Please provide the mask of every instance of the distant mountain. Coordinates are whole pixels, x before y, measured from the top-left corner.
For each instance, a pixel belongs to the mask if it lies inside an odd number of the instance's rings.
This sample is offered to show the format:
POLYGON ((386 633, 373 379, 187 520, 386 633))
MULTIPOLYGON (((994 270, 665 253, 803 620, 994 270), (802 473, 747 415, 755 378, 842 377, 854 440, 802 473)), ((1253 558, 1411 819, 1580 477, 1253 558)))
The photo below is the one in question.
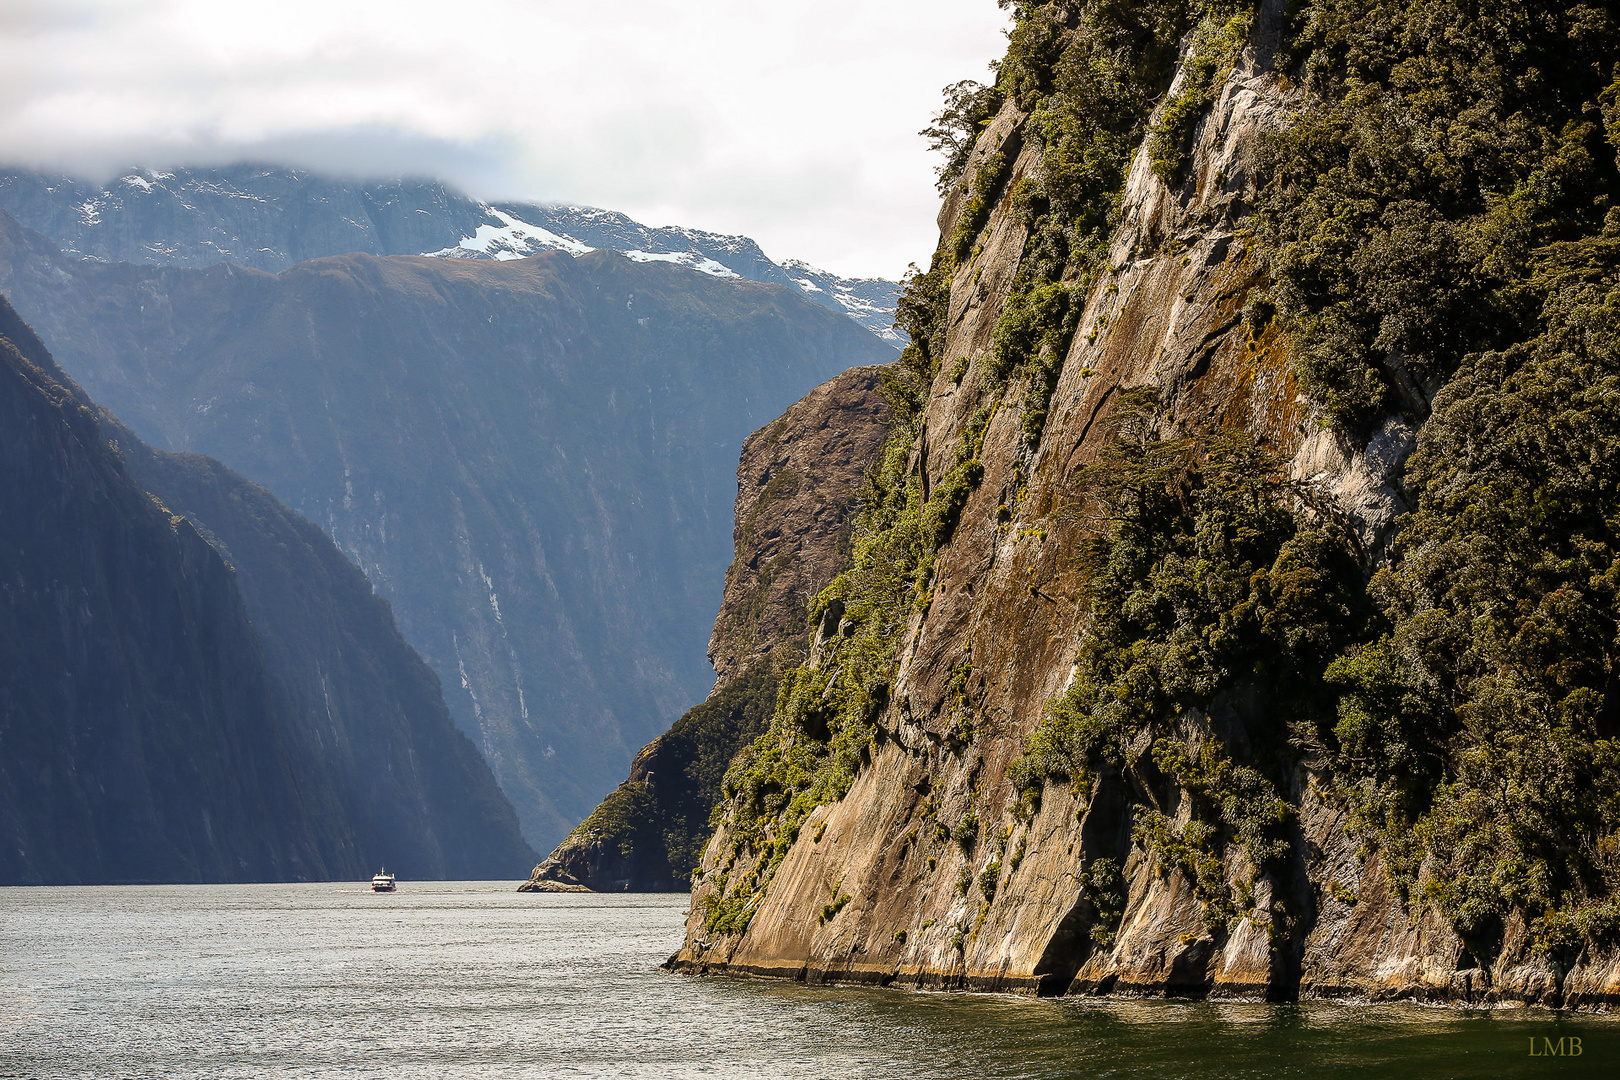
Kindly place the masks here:
POLYGON ((844 313, 883 339, 899 343, 892 326, 898 284, 889 280, 841 278, 797 261, 775 263, 751 239, 675 227, 649 228, 617 212, 588 207, 526 203, 483 203, 431 180, 344 181, 294 169, 246 164, 210 169, 178 169, 172 172, 133 171, 104 187, 77 179, 27 171, 0 172, 0 208, 58 245, 66 255, 95 260, 201 268, 225 262, 275 272, 309 259, 358 252, 376 255, 416 255, 505 260, 557 249, 577 256, 596 249, 618 250, 634 260, 671 262, 718 277, 786 285, 826 308, 844 313))
POLYGON ((289 512, 264 491, 207 458, 153 451, 91 401, 58 369, 40 341, 0 297, 0 611, 0 884, 295 880, 363 877, 383 861, 407 878, 516 877, 531 859, 514 815, 475 748, 452 724, 432 673, 398 635, 387 606, 317 528, 289 512))
POLYGON ((93 262, 67 255, 0 212, 0 284, 72 375, 152 444, 214 455, 323 527, 391 602, 403 633, 437 671, 454 719, 480 744, 536 848, 549 851, 626 773, 634 752, 707 693, 714 679, 703 652, 731 553, 734 454, 744 438, 817 384, 850 367, 890 359, 889 345, 793 288, 728 279, 607 251, 498 260, 349 255, 306 261, 276 275, 226 264, 200 269, 93 262))

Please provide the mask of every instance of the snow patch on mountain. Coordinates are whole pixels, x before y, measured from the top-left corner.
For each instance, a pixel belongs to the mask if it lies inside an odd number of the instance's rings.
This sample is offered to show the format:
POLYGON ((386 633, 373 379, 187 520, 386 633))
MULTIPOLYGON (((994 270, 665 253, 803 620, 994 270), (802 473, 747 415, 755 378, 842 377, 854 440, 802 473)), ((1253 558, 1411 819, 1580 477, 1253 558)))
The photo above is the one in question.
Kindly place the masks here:
POLYGON ((423 254, 434 257, 484 257, 502 261, 522 258, 547 250, 561 250, 577 257, 595 249, 574 239, 521 220, 500 210, 485 207, 498 224, 480 224, 472 236, 462 238, 458 245, 423 254))
POLYGON ((884 339, 899 344, 904 340, 892 325, 900 287, 897 282, 879 278, 844 278, 822 270, 800 260, 785 260, 781 265, 800 289, 813 299, 823 302, 816 294, 822 294, 842 309, 853 319, 884 339))
POLYGON ((666 262, 721 278, 783 285, 795 289, 819 305, 843 313, 879 337, 898 344, 901 339, 891 326, 899 286, 883 279, 845 279, 796 260, 778 263, 768 257, 751 238, 676 226, 648 227, 618 212, 570 204, 477 204, 481 213, 500 223, 479 226, 475 235, 462 239, 457 246, 425 254, 488 258, 516 258, 554 248, 578 255, 591 250, 614 250, 637 262, 666 262))
POLYGON ((630 250, 622 253, 633 261, 645 263, 656 261, 672 263, 720 278, 739 279, 741 275, 716 260, 691 252, 663 252, 657 253, 638 250, 630 250))

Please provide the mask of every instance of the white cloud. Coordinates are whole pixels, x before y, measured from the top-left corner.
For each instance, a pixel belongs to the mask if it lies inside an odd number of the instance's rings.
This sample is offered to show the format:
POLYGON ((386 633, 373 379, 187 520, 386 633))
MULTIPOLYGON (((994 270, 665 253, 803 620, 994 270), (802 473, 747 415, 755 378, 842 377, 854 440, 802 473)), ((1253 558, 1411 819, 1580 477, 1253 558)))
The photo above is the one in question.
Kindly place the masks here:
POLYGON ((215 162, 249 156, 357 173, 438 175, 484 197, 567 200, 612 207, 647 221, 750 234, 775 258, 798 257, 846 274, 898 274, 909 261, 926 261, 934 240, 933 160, 916 132, 938 106, 940 86, 960 78, 986 78, 986 64, 1000 54, 1005 17, 993 0, 827 0, 812 5, 766 0, 628 0, 591 6, 574 0, 276 0, 0 0, 0 144, 13 162, 105 175, 125 166, 215 162))

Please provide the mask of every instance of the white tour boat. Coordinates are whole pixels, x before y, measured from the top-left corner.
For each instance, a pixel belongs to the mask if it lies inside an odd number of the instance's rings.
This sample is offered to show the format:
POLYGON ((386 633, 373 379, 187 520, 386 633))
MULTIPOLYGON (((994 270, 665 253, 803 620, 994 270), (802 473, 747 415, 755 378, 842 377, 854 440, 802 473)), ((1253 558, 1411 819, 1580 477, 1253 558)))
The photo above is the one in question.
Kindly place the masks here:
POLYGON ((396 890, 396 879, 395 875, 388 874, 381 869, 372 879, 371 890, 375 892, 391 892, 396 890))

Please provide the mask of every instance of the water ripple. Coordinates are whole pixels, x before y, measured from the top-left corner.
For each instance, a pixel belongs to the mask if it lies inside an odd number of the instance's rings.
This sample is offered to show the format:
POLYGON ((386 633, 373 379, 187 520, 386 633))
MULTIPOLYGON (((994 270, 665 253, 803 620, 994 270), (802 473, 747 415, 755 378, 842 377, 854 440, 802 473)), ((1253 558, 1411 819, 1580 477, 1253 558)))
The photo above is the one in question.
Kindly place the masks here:
POLYGON ((514 893, 508 883, 404 883, 399 893, 377 896, 351 884, 0 889, 0 1079, 346 1077, 384 1073, 392 1078, 757 1078, 800 1080, 1153 1078, 1157 1080, 1620 1076, 1620 1024, 1532 1011, 1463 1014, 1398 1006, 1268 1005, 1146 1001, 1040 1001, 1009 997, 830 988, 667 975, 656 968, 682 938, 685 897, 514 893), (1529 1057, 1530 1039, 1581 1038, 1581 1058, 1529 1057))

